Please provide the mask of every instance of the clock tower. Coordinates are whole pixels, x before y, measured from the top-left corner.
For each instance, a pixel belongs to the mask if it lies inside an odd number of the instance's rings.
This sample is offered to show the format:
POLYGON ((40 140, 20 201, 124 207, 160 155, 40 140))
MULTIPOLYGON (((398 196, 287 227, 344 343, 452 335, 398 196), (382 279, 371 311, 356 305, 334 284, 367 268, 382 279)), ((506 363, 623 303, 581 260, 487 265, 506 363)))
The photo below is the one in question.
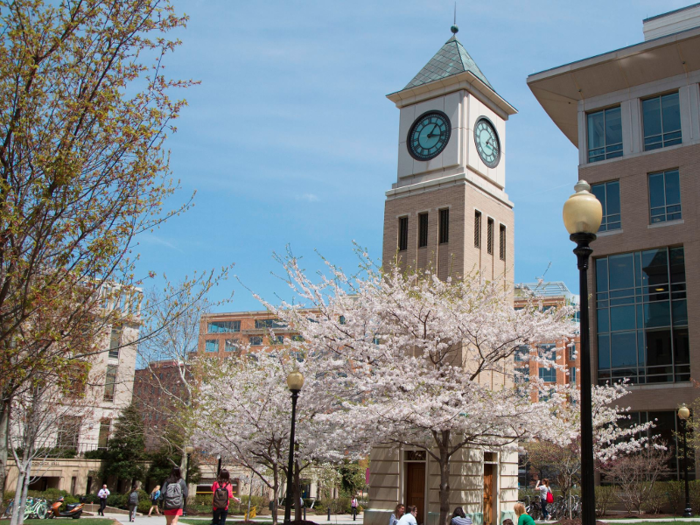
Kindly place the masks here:
POLYGON ((432 58, 403 89, 387 96, 400 110, 397 181, 386 194, 383 247, 383 262, 385 266, 397 263, 404 268, 431 269, 442 279, 460 277, 479 269, 487 279, 503 279, 511 288, 513 281, 513 205, 505 192, 506 140, 506 120, 517 110, 498 94, 456 36, 457 26, 452 26, 453 35, 432 58))

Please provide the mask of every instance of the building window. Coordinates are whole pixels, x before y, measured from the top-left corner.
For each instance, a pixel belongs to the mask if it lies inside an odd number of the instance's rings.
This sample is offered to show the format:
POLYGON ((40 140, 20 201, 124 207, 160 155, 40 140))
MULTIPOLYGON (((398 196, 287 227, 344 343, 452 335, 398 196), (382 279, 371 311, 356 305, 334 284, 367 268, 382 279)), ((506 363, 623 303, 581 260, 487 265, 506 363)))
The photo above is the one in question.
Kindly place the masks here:
POLYGON ((516 349, 514 358, 516 362, 521 362, 528 361, 529 359, 530 350, 529 346, 525 345, 521 345, 516 349))
POLYGON ((277 336, 269 338, 269 344, 273 345, 277 345, 284 344, 284 336, 280 335, 277 336))
POLYGON ((494 247, 494 221, 492 218, 488 218, 487 223, 487 253, 492 255, 494 247))
POLYGON ((577 371, 576 367, 571 367, 570 370, 570 384, 575 384, 576 382, 576 377, 577 371))
POLYGON ((675 169, 662 172, 649 174, 649 187, 650 219, 652 224, 667 221, 679 220, 682 218, 681 209, 679 170, 675 169))
POLYGON ((499 228, 499 259, 505 261, 506 257, 506 226, 500 223, 499 228))
POLYGON ((621 228, 620 197, 619 181, 605 182, 607 183, 596 184, 591 186, 591 191, 601 203, 603 214, 601 226, 598 231, 607 231, 616 230, 621 228))
POLYGON ((105 387, 103 400, 108 402, 114 401, 116 383, 117 379, 118 365, 107 365, 105 377, 105 387))
POLYGON ((279 319, 255 319, 255 329, 284 329, 288 327, 287 323, 279 319))
POLYGON ((72 416, 64 415, 58 420, 57 437, 57 448, 64 449, 71 449, 77 451, 81 425, 82 423, 81 418, 77 416, 72 416))
POLYGON ((556 344, 539 344, 538 347, 538 352, 541 357, 549 361, 556 362, 556 344))
POLYGON ((110 419, 104 419, 100 421, 98 441, 98 448, 106 448, 108 441, 110 433, 111 421, 110 419))
MULTIPOLYGON (((671 450, 675 452, 669 463, 672 479, 682 480, 684 475, 683 449, 682 444, 678 442, 682 435, 680 431, 681 424, 675 411, 641 412, 629 412, 629 424, 640 423, 654 422, 654 426, 647 430, 647 436, 652 437, 658 437, 661 442, 671 450)), ((688 460, 691 466, 695 464, 694 453, 694 447, 688 447, 688 460)), ((687 471, 689 479, 695 479, 695 469, 691 468, 687 471)))
POLYGON ((539 377, 542 381, 547 382, 556 382, 556 368, 551 367, 553 368, 539 367, 539 377))
POLYGON ((596 292, 598 359, 598 376, 600 382, 628 378, 634 383, 656 383, 690 381, 690 374, 686 283, 683 247, 672 247, 609 256, 596 260, 596 292))
POLYGON ((575 344, 569 346, 569 360, 571 361, 575 361, 577 356, 577 352, 575 344))
POLYGON ((110 339, 108 355, 109 358, 119 358, 119 352, 121 336, 122 332, 121 328, 112 328, 110 336, 110 339))
POLYGON ((252 346, 261 346, 263 340, 262 336, 250 336, 249 339, 249 344, 252 346))
POLYGON ((239 352, 239 348, 240 344, 238 340, 236 339, 226 339, 225 342, 225 352, 239 352))
POLYGON ((423 213, 419 215, 419 242, 418 247, 426 247, 428 244, 428 213, 423 213))
POLYGON ((408 217, 400 217, 399 220, 398 245, 399 251, 407 250, 408 246, 408 217))
POLYGON ((481 247, 481 219, 482 215, 480 211, 475 211, 474 224, 474 247, 479 248, 481 247))
POLYGON ((443 244, 449 242, 449 209, 443 209, 439 211, 439 243, 443 244))
POLYGON ((205 341, 205 351, 208 352, 212 352, 217 353, 219 350, 219 343, 218 339, 210 339, 205 341))
POLYGON ((241 321, 216 321, 208 323, 208 333, 231 333, 240 332, 241 326, 241 321))
POLYGON ((682 139, 679 98, 679 93, 677 92, 648 99, 642 101, 643 122, 644 134, 644 149, 647 151, 679 144, 682 144, 682 139))
POLYGON ((587 114, 588 134, 588 162, 594 162, 612 158, 621 157, 623 153, 621 117, 621 111, 620 106, 587 114))

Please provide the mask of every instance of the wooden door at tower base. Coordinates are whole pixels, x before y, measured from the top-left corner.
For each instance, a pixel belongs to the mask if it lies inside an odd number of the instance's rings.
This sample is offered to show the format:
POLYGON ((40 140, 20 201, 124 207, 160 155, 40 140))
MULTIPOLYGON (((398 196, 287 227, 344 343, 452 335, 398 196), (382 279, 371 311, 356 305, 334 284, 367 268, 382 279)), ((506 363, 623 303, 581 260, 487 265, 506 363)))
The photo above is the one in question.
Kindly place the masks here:
POLYGON ((493 502, 494 504, 493 495, 494 491, 493 488, 493 469, 494 465, 490 464, 484 464, 483 503, 483 525, 494 525, 493 514, 493 502))
POLYGON ((417 511, 416 519, 419 525, 425 522, 425 463, 405 463, 405 496, 406 512, 408 512, 408 507, 414 505, 417 507, 417 511))

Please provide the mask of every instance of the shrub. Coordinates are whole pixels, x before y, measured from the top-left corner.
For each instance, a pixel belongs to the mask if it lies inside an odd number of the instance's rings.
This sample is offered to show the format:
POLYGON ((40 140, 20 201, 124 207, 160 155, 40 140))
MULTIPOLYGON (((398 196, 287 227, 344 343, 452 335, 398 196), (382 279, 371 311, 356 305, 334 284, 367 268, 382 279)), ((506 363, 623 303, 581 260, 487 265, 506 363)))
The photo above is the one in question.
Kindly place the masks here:
POLYGON ((84 454, 84 458, 87 459, 91 459, 102 460, 104 457, 104 449, 96 449, 94 450, 86 451, 84 454))
POLYGON ((614 502, 617 498, 617 490, 615 486, 610 485, 606 486, 595 486, 596 516, 603 516, 614 502))
POLYGON ((84 496, 86 503, 99 503, 99 499, 96 494, 91 493, 84 496))
POLYGON ((128 495, 124 494, 110 494, 107 499, 107 506, 118 508, 125 508, 126 506, 128 495))
MULTIPOLYGON (((249 496, 239 496, 242 502, 239 504, 232 500, 229 506, 229 514, 243 514, 247 512, 249 496)), ((267 510, 268 508, 269 498, 260 496, 252 496, 251 501, 251 511, 254 507, 258 514, 263 510, 267 510)), ((209 496, 207 502, 210 506, 212 501, 212 496, 209 496)))
POLYGON ((150 500, 145 500, 147 501, 140 500, 137 509, 138 512, 143 514, 147 514, 151 508, 151 504, 150 500))
POLYGON ((642 510, 646 513, 659 514, 668 504, 666 494, 667 490, 663 482, 656 482, 647 493, 647 496, 642 503, 642 510))
POLYGON ((198 506, 200 506, 211 505, 213 501, 213 495, 211 494, 197 494, 195 497, 194 504, 198 506))
POLYGON ((684 483, 679 481, 667 481, 662 484, 664 488, 665 495, 668 506, 668 510, 672 513, 678 515, 682 514, 685 504, 685 498, 684 483))

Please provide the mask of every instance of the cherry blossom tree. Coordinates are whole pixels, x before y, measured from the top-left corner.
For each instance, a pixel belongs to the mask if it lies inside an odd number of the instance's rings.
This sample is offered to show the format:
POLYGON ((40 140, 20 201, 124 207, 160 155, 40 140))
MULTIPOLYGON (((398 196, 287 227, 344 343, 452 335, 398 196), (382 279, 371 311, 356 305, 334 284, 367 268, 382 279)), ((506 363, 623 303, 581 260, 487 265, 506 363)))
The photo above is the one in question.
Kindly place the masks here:
MULTIPOLYGON (((513 450, 519 440, 536 434, 566 443, 572 436, 549 430, 564 427, 547 424, 554 418, 562 398, 556 394, 545 401, 531 402, 520 394, 513 381, 513 355, 521 345, 570 337, 574 329, 569 308, 544 311, 535 298, 529 306, 517 311, 512 306, 512 288, 503 280, 488 281, 478 272, 465 275, 462 279, 442 281, 429 271, 402 273, 395 265, 385 272, 379 269, 363 254, 360 274, 350 277, 328 262, 326 271, 313 281, 301 267, 298 259, 290 256, 283 260, 287 283, 297 295, 295 302, 276 305, 263 301, 267 308, 289 323, 302 335, 305 342, 336 368, 343 368, 344 391, 335 390, 347 413, 337 412, 333 417, 345 417, 362 426, 361 435, 375 445, 405 445, 425 450, 438 464, 440 473, 440 523, 447 525, 449 521, 451 463, 463 449, 484 447, 490 450, 513 450)), ((549 355, 531 357, 550 366, 549 355)), ((544 384, 534 377, 530 386, 544 389, 544 384)))
MULTIPOLYGON (((618 400, 629 394, 628 383, 623 381, 615 384, 595 385, 592 391, 594 442, 594 457, 599 468, 621 458, 638 453, 650 445, 654 448, 665 449, 660 443, 650 443, 647 431, 655 426, 653 421, 639 424, 630 422, 629 407, 621 407, 617 404, 618 400)), ((565 496, 573 485, 580 480, 581 468, 579 390, 573 386, 562 388, 569 400, 559 408, 559 418, 553 422, 558 425, 560 434, 568 436, 569 442, 562 445, 561 440, 551 441, 541 439, 528 442, 524 445, 528 453, 528 460, 538 469, 551 468, 557 472, 557 483, 565 496)))
MULTIPOLYGON (((321 353, 311 351, 300 342, 287 339, 285 344, 255 353, 248 352, 249 348, 243 348, 241 357, 221 360, 204 359, 199 363, 202 381, 199 393, 198 426, 194 439, 197 445, 212 455, 220 454, 233 459, 249 469, 273 491, 273 523, 277 523, 277 502, 282 480, 286 478, 289 449, 291 401, 286 382, 287 373, 296 368, 307 378, 298 399, 294 479, 295 501, 300 499, 299 482, 301 473, 315 465, 326 463, 339 463, 346 459, 357 459, 369 453, 367 437, 359 438, 350 426, 339 423, 337 412, 347 412, 339 401, 338 393, 344 389, 342 382, 338 380, 338 366, 321 353)), ((295 505, 297 519, 301 518, 299 505, 295 505)))

